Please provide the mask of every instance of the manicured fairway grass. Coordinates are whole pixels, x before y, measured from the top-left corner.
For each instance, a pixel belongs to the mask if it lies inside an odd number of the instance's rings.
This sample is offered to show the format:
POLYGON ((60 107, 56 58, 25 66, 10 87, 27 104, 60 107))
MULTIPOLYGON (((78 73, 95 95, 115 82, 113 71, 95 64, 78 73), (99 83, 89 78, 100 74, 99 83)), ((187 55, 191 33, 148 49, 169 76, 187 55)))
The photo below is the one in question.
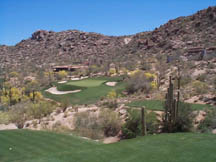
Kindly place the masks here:
POLYGON ((43 91, 43 95, 46 97, 53 99, 59 102, 66 101, 64 100, 69 100, 71 104, 89 104, 94 103, 100 99, 100 98, 105 96, 113 89, 117 91, 117 92, 121 92, 125 88, 125 84, 121 82, 119 77, 111 77, 113 78, 105 77, 101 77, 97 78, 91 78, 83 80, 77 81, 70 81, 66 83, 62 84, 56 84, 58 90, 67 91, 72 90, 81 89, 81 92, 71 94, 59 95, 54 95, 45 91, 43 91), (105 85, 107 84, 104 83, 109 81, 117 81, 118 83, 116 86, 112 87, 105 85))
MULTIPOLYGON (((148 109, 153 110, 164 110, 163 105, 164 107, 164 102, 159 100, 144 100, 140 101, 134 101, 128 104, 127 105, 131 107, 140 107, 144 106, 148 109)), ((192 109, 195 110, 204 110, 206 108, 210 108, 214 107, 210 105, 196 104, 190 104, 192 109)))
POLYGON ((11 131, 0 131, 0 161, 3 162, 216 162, 216 135, 210 134, 176 133, 178 134, 164 134, 141 137, 112 144, 107 145, 82 139, 72 136, 39 131, 17 130, 11 131), (8 149, 12 147, 12 150, 8 149))

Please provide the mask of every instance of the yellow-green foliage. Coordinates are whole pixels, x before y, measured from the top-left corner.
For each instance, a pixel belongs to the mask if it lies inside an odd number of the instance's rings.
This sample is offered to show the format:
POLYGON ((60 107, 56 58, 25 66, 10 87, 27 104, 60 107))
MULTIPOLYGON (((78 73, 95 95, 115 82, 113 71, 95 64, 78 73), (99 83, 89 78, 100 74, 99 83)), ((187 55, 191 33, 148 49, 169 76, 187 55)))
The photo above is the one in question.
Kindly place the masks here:
POLYGON ((151 87, 155 89, 156 87, 157 89, 157 82, 156 81, 152 81, 151 83, 151 87))
POLYGON ((35 119, 39 119, 46 116, 51 113, 52 113, 55 108, 56 108, 55 104, 53 104, 47 101, 41 101, 37 102, 24 102, 18 103, 10 107, 8 114, 9 113, 10 122, 12 122, 16 124, 19 128, 22 128, 26 120, 35 119))
POLYGON ((193 82, 192 81, 192 86, 194 89, 196 94, 202 94, 207 93, 208 89, 208 85, 205 83, 197 80, 193 82))
POLYGON ((9 96, 1 96, 1 103, 7 105, 9 104, 9 96))
MULTIPOLYGON (((43 97, 41 93, 36 91, 37 92, 34 92, 35 97, 34 95, 34 97, 35 101, 39 101, 39 100, 43 99, 43 97)), ((30 98, 33 99, 33 92, 30 93, 30 98)))
POLYGON ((147 72, 146 71, 145 76, 148 78, 153 78, 154 79, 158 77, 154 74, 147 72))
POLYGON ((141 71, 139 69, 135 69, 137 70, 129 71, 128 74, 129 76, 133 76, 141 71))
MULTIPOLYGON (((12 105, 22 101, 27 101, 33 98, 33 96, 32 92, 28 95, 30 96, 25 95, 25 90, 27 89, 23 88, 19 88, 13 87, 9 89, 3 89, 2 94, 0 97, 1 101, 2 104, 7 105, 12 104, 12 105)), ((38 101, 42 99, 43 99, 43 97, 41 93, 36 91, 35 93, 34 91, 35 95, 35 100, 38 101)))
POLYGON ((116 69, 114 68, 110 68, 109 70, 109 74, 112 75, 116 75, 116 69))
POLYGON ((60 70, 57 74, 57 78, 60 80, 63 79, 68 75, 66 71, 62 70, 61 72, 60 70))
POLYGON ((107 96, 108 99, 116 99, 117 98, 117 94, 115 90, 113 90, 109 92, 107 96))
POLYGON ((4 88, 6 89, 8 89, 13 86, 11 84, 10 82, 4 82, 4 88))
POLYGON ((15 72, 10 72, 9 75, 9 77, 18 77, 19 74, 18 73, 14 71, 15 72))
POLYGON ((152 79, 152 80, 151 84, 152 88, 157 88, 157 80, 156 82, 157 76, 156 75, 148 72, 144 74, 146 75, 145 76, 149 79, 153 78, 152 79))
POLYGON ((47 71, 49 72, 44 72, 44 76, 47 77, 54 76, 54 72, 52 71, 47 71))
POLYGON ((39 85, 38 81, 34 80, 30 81, 25 85, 25 91, 27 92, 31 92, 31 91, 39 89, 39 85))
POLYGON ((9 114, 6 112, 1 112, 0 110, 0 124, 8 124, 9 122, 9 114))
POLYGON ((14 103, 14 104, 18 102, 23 99, 25 99, 26 96, 23 95, 24 91, 23 93, 23 89, 18 88, 14 87, 10 89, 5 89, 2 91, 1 102, 2 104, 9 105, 9 103, 10 101, 14 103))
POLYGON ((75 128, 75 133, 76 131, 79 135, 88 137, 93 139, 97 139, 102 138, 105 136, 113 136, 117 135, 121 128, 121 121, 119 118, 117 113, 111 110, 107 109, 102 109, 99 113, 99 115, 95 114, 97 113, 85 112, 81 112, 77 113, 74 120, 75 128))
POLYGON ((124 74, 128 74, 128 70, 124 67, 120 69, 120 72, 124 74))
POLYGON ((52 112, 53 112, 53 111, 55 108, 55 106, 48 102, 44 101, 41 101, 37 103, 33 103, 29 104, 29 108, 27 110, 27 115, 30 117, 39 119, 46 116, 52 112))

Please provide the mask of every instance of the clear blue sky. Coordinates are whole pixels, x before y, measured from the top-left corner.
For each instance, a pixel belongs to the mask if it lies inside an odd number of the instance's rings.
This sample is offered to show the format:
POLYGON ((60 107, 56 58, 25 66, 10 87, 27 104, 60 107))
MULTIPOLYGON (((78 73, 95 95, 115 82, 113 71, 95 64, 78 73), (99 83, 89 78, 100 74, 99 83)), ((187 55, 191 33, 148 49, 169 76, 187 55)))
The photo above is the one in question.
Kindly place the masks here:
POLYGON ((24 39, 29 38, 33 32, 39 29, 58 31, 73 29, 89 32, 96 32, 108 35, 127 35, 149 30, 151 30, 167 22, 168 20, 183 16, 191 15, 199 10, 216 5, 216 0, 0 0, 0 44, 13 45, 24 39))

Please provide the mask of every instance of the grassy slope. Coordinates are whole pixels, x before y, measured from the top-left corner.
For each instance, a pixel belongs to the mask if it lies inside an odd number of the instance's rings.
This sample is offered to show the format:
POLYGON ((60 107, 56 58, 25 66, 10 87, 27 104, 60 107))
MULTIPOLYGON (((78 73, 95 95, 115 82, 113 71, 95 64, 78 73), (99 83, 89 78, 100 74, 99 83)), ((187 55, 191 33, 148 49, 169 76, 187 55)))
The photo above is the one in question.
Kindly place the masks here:
POLYGON ((69 90, 74 90, 74 87, 82 87, 82 91, 78 93, 69 94, 61 95, 54 95, 44 91, 43 93, 45 97, 47 97, 55 100, 60 102, 64 99, 68 98, 68 99, 71 103, 72 104, 89 104, 94 103, 99 100, 102 96, 106 96, 108 92, 109 92, 113 89, 120 91, 124 89, 124 83, 120 82, 114 87, 111 87, 104 84, 103 83, 107 81, 118 81, 119 79, 119 77, 110 78, 106 77, 99 77, 101 78, 87 79, 79 81, 71 81, 65 84, 66 85, 65 87, 63 83, 61 86, 62 89, 68 88, 68 85, 70 85, 73 87, 69 90))
POLYGON ((38 131, 16 130, 14 131, 0 131, 0 161, 3 162, 75 162, 139 162, 212 162, 216 161, 216 156, 215 152, 216 148, 216 135, 208 134, 191 134, 193 133, 164 134, 152 136, 142 137, 113 144, 106 145, 81 139, 80 138, 66 135, 51 133, 38 131), (11 146, 13 150, 8 150, 11 146))
MULTIPOLYGON (((140 101, 134 101, 128 104, 128 106, 133 107, 140 107, 144 106, 148 109, 153 110, 163 110, 163 102, 158 100, 144 100, 140 101)), ((190 104, 192 108, 192 109, 197 110, 202 110, 206 108, 212 108, 212 106, 211 105, 195 104, 190 104)))

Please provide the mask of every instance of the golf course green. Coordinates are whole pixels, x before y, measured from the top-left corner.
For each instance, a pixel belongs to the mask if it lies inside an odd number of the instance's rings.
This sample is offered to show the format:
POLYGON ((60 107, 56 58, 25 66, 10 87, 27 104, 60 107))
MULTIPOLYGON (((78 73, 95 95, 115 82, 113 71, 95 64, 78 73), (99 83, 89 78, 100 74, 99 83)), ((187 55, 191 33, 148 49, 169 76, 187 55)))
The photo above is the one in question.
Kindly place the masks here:
POLYGON ((60 84, 56 83, 55 85, 59 91, 61 91, 81 90, 80 92, 76 93, 65 94, 59 95, 52 94, 44 90, 43 95, 48 98, 52 99, 59 102, 63 102, 67 100, 72 104, 91 104, 96 102, 107 95, 111 90, 115 90, 118 94, 119 93, 125 89, 125 83, 121 82, 121 78, 119 77, 98 77, 96 78, 90 78, 82 80, 76 81, 69 81, 65 83, 60 84), (107 82, 115 82, 113 81, 117 82, 117 85, 112 87, 105 84, 107 82))

